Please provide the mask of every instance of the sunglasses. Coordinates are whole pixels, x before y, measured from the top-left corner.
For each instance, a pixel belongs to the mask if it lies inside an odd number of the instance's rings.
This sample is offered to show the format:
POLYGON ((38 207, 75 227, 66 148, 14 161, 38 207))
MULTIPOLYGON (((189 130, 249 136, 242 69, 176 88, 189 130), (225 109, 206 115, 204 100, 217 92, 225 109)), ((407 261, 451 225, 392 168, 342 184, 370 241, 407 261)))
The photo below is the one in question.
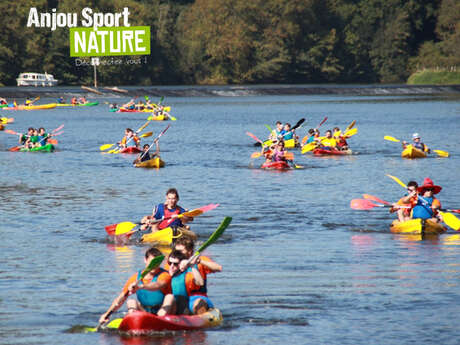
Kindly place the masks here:
POLYGON ((172 266, 178 266, 179 264, 179 262, 173 262, 169 261, 169 265, 172 266))

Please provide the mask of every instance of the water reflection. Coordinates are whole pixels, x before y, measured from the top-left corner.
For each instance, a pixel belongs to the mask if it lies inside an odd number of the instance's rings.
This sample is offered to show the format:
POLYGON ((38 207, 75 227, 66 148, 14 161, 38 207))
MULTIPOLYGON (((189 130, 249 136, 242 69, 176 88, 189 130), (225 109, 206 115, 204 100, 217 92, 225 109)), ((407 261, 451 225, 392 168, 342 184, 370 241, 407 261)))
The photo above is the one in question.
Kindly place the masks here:
POLYGON ((442 239, 442 243, 446 245, 460 245, 460 234, 456 234, 452 235, 444 236, 442 239))
POLYGON ((114 252, 117 266, 121 272, 129 272, 135 269, 135 251, 133 247, 129 247, 125 245, 122 246, 115 244, 108 243, 107 247, 110 251, 114 252))
POLYGON ((205 345, 209 344, 206 332, 204 331, 185 331, 183 332, 164 333, 160 332, 147 336, 137 336, 133 337, 129 336, 124 336, 112 334, 101 334, 99 341, 100 345, 151 345, 194 345, 198 344, 205 345))

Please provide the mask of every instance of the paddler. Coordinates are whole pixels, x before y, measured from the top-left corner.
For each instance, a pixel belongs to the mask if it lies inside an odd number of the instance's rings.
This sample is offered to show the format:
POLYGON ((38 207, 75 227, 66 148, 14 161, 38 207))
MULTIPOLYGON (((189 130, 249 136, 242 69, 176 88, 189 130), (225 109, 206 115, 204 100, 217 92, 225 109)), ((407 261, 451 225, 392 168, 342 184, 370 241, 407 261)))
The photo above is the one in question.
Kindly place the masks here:
POLYGON ((342 134, 339 127, 335 127, 333 130, 333 137, 336 141, 336 148, 341 151, 345 151, 349 148, 348 144, 343 132, 342 134))
POLYGON ((78 103, 77 99, 75 96, 71 98, 71 104, 73 105, 77 105, 78 103))
MULTIPOLYGON (((222 266, 215 262, 207 256, 201 255, 197 261, 197 267, 200 274, 204 281, 204 284, 198 289, 191 289, 189 296, 189 310, 194 314, 200 314, 205 312, 209 309, 215 307, 207 295, 207 275, 212 273, 221 272, 222 270, 222 266)), ((186 259, 190 259, 194 252, 194 240, 186 236, 182 236, 177 239, 174 245, 174 249, 183 253, 186 259)), ((169 267, 165 265, 165 269, 169 269, 169 267)))
POLYGON ((23 134, 19 136, 19 144, 23 146, 25 146, 26 143, 28 139, 32 136, 34 132, 34 128, 33 127, 29 127, 27 133, 28 134, 23 134))
MULTIPOLYGON (((422 142, 421 141, 420 135, 418 133, 414 133, 412 136, 413 140, 411 145, 415 148, 420 150, 424 152, 430 153, 430 149, 422 142)), ((402 146, 404 150, 407 147, 408 143, 409 142, 403 141, 402 142, 402 146)))
POLYGON ((273 141, 278 139, 278 138, 283 136, 284 132, 283 125, 280 121, 277 121, 275 125, 275 129, 270 133, 269 139, 273 141))
POLYGON ((325 133, 325 137, 323 138, 318 138, 316 139, 320 141, 320 145, 321 149, 332 150, 330 149, 335 149, 337 145, 337 143, 336 139, 333 138, 331 130, 327 130, 325 133))
POLYGON ((159 157, 160 150, 159 146, 159 142, 158 138, 154 140, 154 142, 156 145, 156 150, 153 154, 149 153, 150 147, 147 143, 143 146, 143 150, 135 160, 133 163, 133 164, 137 164, 141 162, 147 161, 156 158, 154 157, 159 157))
POLYGON ((294 133, 295 132, 291 131, 291 125, 290 123, 286 123, 283 128, 284 132, 282 136, 283 140, 289 140, 294 138, 294 133))
POLYGON ((415 181, 409 181, 407 184, 407 189, 408 193, 397 202, 393 204, 390 213, 397 212, 398 220, 401 222, 403 222, 411 219, 411 214, 412 208, 417 204, 417 200, 418 192, 417 194, 418 183, 415 181))
POLYGON ((152 215, 147 216, 143 217, 141 221, 142 225, 141 229, 145 229, 151 226, 152 232, 163 229, 169 226, 174 228, 175 227, 180 229, 182 228, 190 233, 188 230, 188 227, 183 224, 194 220, 190 217, 183 217, 176 219, 172 221, 170 220, 187 211, 185 209, 178 205, 179 197, 178 192, 176 188, 169 188, 166 193, 166 198, 165 202, 157 205, 153 210, 152 215), (156 220, 163 220, 160 222, 151 223, 156 220))
MULTIPOLYGON (((171 310, 170 306, 164 304, 164 296, 171 294, 171 277, 169 273, 162 268, 158 267, 146 275, 139 286, 135 284, 140 277, 142 270, 132 275, 125 284, 122 291, 119 296, 114 299, 110 307, 99 319, 100 324, 108 323, 110 315, 121 307, 127 299, 128 314, 140 310, 145 311, 159 315, 171 314, 171 310), (128 296, 135 293, 138 299, 128 299, 128 296)), ((151 260, 162 253, 156 248, 152 247, 146 251, 144 260, 146 268, 150 264, 151 260)))
POLYGON ((165 296, 164 301, 164 305, 169 307, 172 314, 190 314, 189 306, 191 293, 199 289, 204 285, 204 281, 196 265, 199 258, 197 255, 190 263, 183 253, 177 250, 173 250, 169 255, 168 259, 169 269, 169 273, 171 277, 171 287, 172 293, 165 296))
POLYGON ((441 208, 441 202, 433 195, 439 193, 443 188, 434 184, 430 178, 424 178, 423 185, 417 188, 419 195, 417 198, 417 202, 412 211, 412 218, 415 219, 419 218, 422 219, 429 219, 434 222, 440 222, 440 216, 437 211, 441 208))
POLYGON ((27 97, 24 102, 24 105, 27 106, 31 105, 32 103, 32 102, 29 97, 27 97))
POLYGON ((1 97, 0 98, 0 104, 3 105, 8 104, 5 98, 1 97))
POLYGON ((47 133, 43 127, 40 127, 38 131, 38 137, 37 146, 44 146, 46 145, 48 140, 51 135, 47 133))
POLYGON ((142 101, 140 99, 136 105, 135 104, 135 109, 139 111, 142 111, 144 109, 144 105, 142 101))
POLYGON ((134 146, 138 148, 140 147, 140 140, 137 135, 131 128, 126 128, 125 130, 125 134, 120 143, 119 144, 120 147, 125 148, 129 146, 134 146))
POLYGON ((272 160, 273 162, 286 161, 285 154, 286 152, 284 147, 285 147, 284 141, 283 140, 279 140, 275 146, 274 150, 272 152, 272 160))
POLYGON ((60 96, 57 101, 58 101, 59 104, 65 104, 65 99, 61 96, 60 96))
POLYGON ((86 104, 88 102, 84 96, 83 96, 79 98, 78 101, 79 104, 86 104))

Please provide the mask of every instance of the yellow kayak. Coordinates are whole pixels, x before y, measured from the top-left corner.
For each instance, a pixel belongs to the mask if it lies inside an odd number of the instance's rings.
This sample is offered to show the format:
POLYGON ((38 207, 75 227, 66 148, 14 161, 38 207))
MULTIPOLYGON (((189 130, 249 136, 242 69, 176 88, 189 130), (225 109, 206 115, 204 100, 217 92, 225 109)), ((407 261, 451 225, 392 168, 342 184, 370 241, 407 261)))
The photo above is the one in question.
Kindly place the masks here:
POLYGON ((155 157, 155 158, 142 162, 135 164, 135 167, 146 168, 160 168, 165 166, 165 162, 160 159, 159 157, 155 157))
POLYGON ((196 241, 197 237, 195 233, 189 230, 182 228, 177 228, 177 233, 175 236, 173 230, 170 226, 166 228, 153 233, 149 233, 142 236, 141 241, 145 243, 150 243, 154 242, 160 245, 169 245, 172 243, 173 239, 178 238, 184 235, 192 238, 196 241))
MULTIPOLYGON (((295 140, 295 139, 284 140, 285 148, 295 148, 297 146, 295 140)), ((264 142, 264 146, 270 146, 272 145, 272 141, 271 140, 267 140, 265 141, 264 142)))
POLYGON ((411 145, 407 145, 405 149, 402 152, 401 156, 404 158, 412 159, 417 158, 426 158, 427 156, 426 152, 423 152, 423 151, 416 148, 411 145))
POLYGON ((394 220, 389 228, 392 233, 407 233, 428 234, 439 234, 445 232, 447 229, 442 224, 433 222, 434 221, 428 220, 417 219, 413 219, 403 222, 399 222, 399 220, 394 220))
POLYGON ((23 105, 19 105, 15 107, 4 107, 3 110, 31 110, 50 109, 54 108, 58 105, 55 103, 49 103, 51 104, 35 105, 28 105, 30 106, 23 105))

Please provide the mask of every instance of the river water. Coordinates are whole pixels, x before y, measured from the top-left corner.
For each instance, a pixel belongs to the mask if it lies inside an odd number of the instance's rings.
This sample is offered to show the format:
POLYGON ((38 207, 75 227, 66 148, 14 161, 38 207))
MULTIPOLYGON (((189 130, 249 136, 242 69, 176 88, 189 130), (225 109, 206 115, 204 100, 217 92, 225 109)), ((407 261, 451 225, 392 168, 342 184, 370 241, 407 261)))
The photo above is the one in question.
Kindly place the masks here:
MULTIPOLYGON (((405 191, 384 174, 394 175, 405 181, 430 177, 444 189, 438 196, 446 208, 459 208, 460 128, 460 99, 458 95, 438 94, 434 95, 370 96, 317 95, 301 96, 168 97, 164 100, 177 120, 160 140, 161 152, 167 167, 159 170, 136 169, 131 166, 132 156, 100 154, 99 145, 119 141, 126 127, 138 129, 148 116, 141 113, 110 113, 104 101, 120 103, 127 99, 96 96, 100 106, 32 111, 2 111, 2 116, 14 116, 15 120, 8 128, 21 132, 30 126, 43 126, 49 130, 65 124, 56 153, 51 154, 7 152, 7 148, 15 145, 16 136, 0 133, 0 212, 1 250, 0 275, 0 344, 7 344, 326 344, 458 344, 458 315, 460 295, 460 234, 451 229, 439 237, 427 239, 391 234, 388 227, 394 217, 383 209, 356 211, 349 208, 350 200, 367 193, 395 202, 405 191), (233 221, 220 240, 207 250, 207 254, 223 265, 223 272, 209 277, 210 296, 224 314, 224 325, 216 329, 128 339, 111 334, 73 332, 80 325, 94 326, 132 273, 143 267, 143 254, 148 246, 133 243, 117 247, 106 236, 103 226, 122 221, 136 221, 151 211, 153 205, 163 201, 165 190, 174 186, 180 191, 180 205, 190 209, 217 202, 220 207, 195 219, 192 227, 202 241, 208 237, 225 216, 233 216, 233 221), (272 126, 278 120, 292 124, 304 117, 307 123, 297 132, 303 136, 308 128, 317 126, 326 115, 329 120, 320 128, 345 127, 354 119, 359 132, 348 141, 355 155, 336 158, 318 158, 295 151, 295 161, 306 168, 282 172, 259 170, 260 160, 250 160, 250 154, 257 150, 246 130, 264 139, 268 133, 265 124, 272 126), (383 140, 384 134, 407 140, 416 131, 431 148, 448 151, 452 157, 403 161, 399 144, 383 140)), ((159 133, 168 123, 160 122, 149 125, 147 131, 159 133)), ((53 98, 41 98, 40 103, 54 102, 53 98)))

